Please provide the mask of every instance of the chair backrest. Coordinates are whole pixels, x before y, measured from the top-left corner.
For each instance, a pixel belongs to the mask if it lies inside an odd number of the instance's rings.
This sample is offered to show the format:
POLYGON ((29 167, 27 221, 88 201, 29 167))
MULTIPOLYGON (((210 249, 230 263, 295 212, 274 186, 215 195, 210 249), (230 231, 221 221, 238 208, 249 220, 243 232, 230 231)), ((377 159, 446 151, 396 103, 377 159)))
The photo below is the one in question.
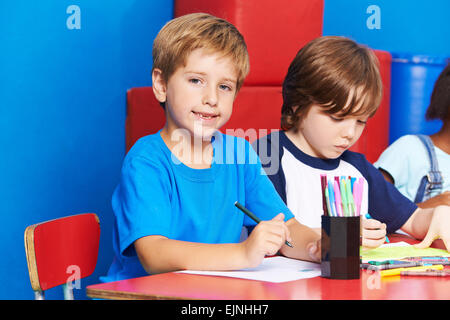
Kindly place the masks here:
POLYGON ((90 276, 94 272, 97 261, 100 235, 100 229, 99 220, 96 214, 92 213, 84 213, 47 221, 29 226, 26 228, 24 236, 27 261, 31 285, 35 293, 35 299, 43 299, 45 290, 61 285, 63 286, 65 299, 73 299, 72 287, 72 280, 78 281, 83 278, 90 276))

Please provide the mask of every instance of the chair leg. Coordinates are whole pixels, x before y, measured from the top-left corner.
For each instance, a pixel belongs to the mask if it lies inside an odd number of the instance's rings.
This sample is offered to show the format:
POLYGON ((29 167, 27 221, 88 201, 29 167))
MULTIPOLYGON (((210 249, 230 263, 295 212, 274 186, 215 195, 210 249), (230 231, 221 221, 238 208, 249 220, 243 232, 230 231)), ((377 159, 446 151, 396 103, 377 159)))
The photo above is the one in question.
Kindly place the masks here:
POLYGON ((67 284, 67 283, 62 285, 64 296, 64 300, 74 300, 73 291, 71 283, 67 284))
POLYGON ((45 298, 44 291, 34 291, 35 300, 45 300, 45 298))

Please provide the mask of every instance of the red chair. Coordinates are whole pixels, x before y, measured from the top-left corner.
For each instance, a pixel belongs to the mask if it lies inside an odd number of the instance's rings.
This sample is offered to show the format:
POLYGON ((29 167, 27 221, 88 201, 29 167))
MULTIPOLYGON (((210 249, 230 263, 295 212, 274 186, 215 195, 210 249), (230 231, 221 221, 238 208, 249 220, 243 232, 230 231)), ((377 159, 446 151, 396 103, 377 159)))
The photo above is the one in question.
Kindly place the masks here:
POLYGON ((35 293, 35 300, 44 300, 44 291, 60 285, 62 285, 65 300, 73 300, 72 282, 79 286, 80 279, 90 276, 93 272, 97 262, 100 234, 100 229, 99 220, 96 214, 92 213, 84 213, 51 220, 26 227, 24 236, 27 261, 31 285, 35 293))

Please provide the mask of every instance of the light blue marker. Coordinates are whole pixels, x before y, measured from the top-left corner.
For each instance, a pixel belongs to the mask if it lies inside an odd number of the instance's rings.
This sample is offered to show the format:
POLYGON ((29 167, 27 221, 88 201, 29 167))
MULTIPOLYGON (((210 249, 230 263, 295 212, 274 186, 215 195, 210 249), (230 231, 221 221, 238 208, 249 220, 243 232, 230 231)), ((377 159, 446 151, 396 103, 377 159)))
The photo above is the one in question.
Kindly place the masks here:
POLYGON ((329 200, 332 213, 332 215, 336 217, 338 216, 336 212, 335 203, 335 198, 333 189, 333 185, 332 185, 331 181, 328 181, 328 184, 329 200))

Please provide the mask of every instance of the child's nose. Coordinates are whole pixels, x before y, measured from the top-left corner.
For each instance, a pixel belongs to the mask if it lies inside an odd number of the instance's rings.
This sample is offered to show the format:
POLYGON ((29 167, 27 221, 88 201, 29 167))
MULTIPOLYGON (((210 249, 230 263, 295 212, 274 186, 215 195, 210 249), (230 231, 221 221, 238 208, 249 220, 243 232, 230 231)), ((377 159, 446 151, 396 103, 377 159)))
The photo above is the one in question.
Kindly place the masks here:
POLYGON ((343 136, 349 140, 351 140, 355 137, 356 131, 356 121, 349 121, 343 129, 343 136))
POLYGON ((217 104, 217 94, 216 89, 212 86, 206 86, 204 90, 202 102, 204 104, 208 104, 211 106, 216 106, 217 104))

